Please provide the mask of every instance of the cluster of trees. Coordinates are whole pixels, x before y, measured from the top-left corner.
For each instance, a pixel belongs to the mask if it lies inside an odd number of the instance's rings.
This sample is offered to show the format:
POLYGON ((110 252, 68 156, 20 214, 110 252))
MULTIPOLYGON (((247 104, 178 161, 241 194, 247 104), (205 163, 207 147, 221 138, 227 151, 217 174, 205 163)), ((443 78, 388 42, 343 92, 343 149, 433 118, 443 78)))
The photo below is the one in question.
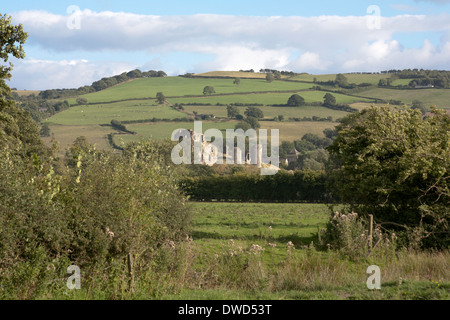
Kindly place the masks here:
POLYGON ((122 74, 109 77, 105 77, 99 80, 94 82, 89 86, 84 86, 77 89, 53 89, 41 91, 38 96, 43 99, 59 99, 72 96, 82 95, 98 91, 100 91, 129 80, 138 78, 161 77, 165 77, 168 75, 163 71, 159 71, 151 70, 142 72, 139 68, 131 71, 122 73, 122 74))
POLYGON ((378 86, 383 87, 408 88, 414 88, 417 86, 432 86, 438 88, 450 88, 450 72, 445 70, 435 70, 413 69, 406 69, 402 70, 392 70, 386 71, 391 74, 390 78, 380 80, 378 86), (401 85, 393 86, 392 84, 395 79, 412 79, 408 85, 401 85))
POLYGON ((228 106, 227 109, 227 113, 229 117, 231 116, 242 121, 235 125, 235 129, 243 129, 245 132, 249 129, 259 129, 261 126, 259 120, 264 118, 264 114, 262 110, 256 107, 248 107, 244 112, 245 117, 239 114, 239 110, 234 106, 228 106))
POLYGON ((337 74, 335 80, 323 81, 317 81, 316 77, 315 79, 314 77, 314 83, 325 85, 338 87, 346 89, 350 89, 361 88, 371 86, 371 84, 369 83, 362 83, 358 84, 354 83, 349 83, 347 77, 343 74, 337 74))
POLYGON ((270 73, 284 75, 289 76, 293 76, 297 74, 291 71, 280 71, 273 69, 260 69, 259 72, 262 73, 270 73))
MULTIPOLYGON (((297 169, 298 170, 323 170, 326 168, 329 158, 329 154, 326 148, 332 144, 337 135, 336 129, 325 129, 324 132, 325 137, 321 137, 315 134, 309 133, 305 134, 300 140, 296 140, 292 142, 288 141, 281 141, 279 153, 281 158, 286 158, 288 154, 297 151, 298 153, 298 157, 296 161, 292 161, 284 168, 291 170, 297 169)), ((283 162, 282 165, 284 167, 283 162)))
POLYGON ((447 248, 450 244, 449 229, 450 213, 448 209, 450 205, 450 135, 450 116, 443 110, 431 109, 432 115, 424 119, 420 110, 386 107, 372 107, 344 118, 337 128, 338 134, 332 145, 328 147, 332 161, 328 171, 332 192, 336 195, 354 211, 364 215, 373 214, 376 221, 385 227, 394 230, 398 234, 404 235, 403 240, 421 245, 447 248))

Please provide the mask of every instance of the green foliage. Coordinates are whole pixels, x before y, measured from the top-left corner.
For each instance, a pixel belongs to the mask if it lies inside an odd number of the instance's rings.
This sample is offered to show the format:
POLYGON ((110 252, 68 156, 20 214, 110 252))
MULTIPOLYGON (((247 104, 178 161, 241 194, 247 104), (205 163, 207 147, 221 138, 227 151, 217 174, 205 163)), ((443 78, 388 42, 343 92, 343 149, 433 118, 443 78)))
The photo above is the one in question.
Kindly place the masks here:
POLYGON ((85 98, 80 97, 76 99, 76 102, 81 105, 86 105, 88 102, 89 101, 85 98))
POLYGON ((44 124, 43 124, 40 130, 40 136, 43 137, 49 137, 50 135, 50 128, 48 124, 46 123, 44 124))
MULTIPOLYGON (((0 15, 0 58, 4 63, 8 62, 10 54, 16 58, 21 59, 25 58, 25 54, 23 47, 28 36, 28 33, 24 32, 22 24, 16 25, 11 25, 12 18, 6 14, 0 15)), ((1 104, 5 103, 4 97, 10 95, 10 88, 6 84, 5 80, 10 79, 11 77, 12 64, 11 63, 7 66, 0 65, 0 112, 1 110, 1 104)))
POLYGON ((270 83, 274 81, 275 79, 274 75, 272 74, 274 73, 267 73, 266 77, 266 81, 270 83))
POLYGON ((214 87, 210 86, 206 86, 205 88, 204 86, 203 94, 206 95, 211 95, 215 93, 214 87))
MULTIPOLYGON (((0 150, 0 199, 0 285, 6 288, 8 294, 14 297, 33 298, 44 288, 49 289, 49 279, 55 279, 55 274, 61 271, 60 266, 74 264, 81 267, 86 285, 100 274, 106 280, 99 285, 105 290, 112 290, 121 283, 113 279, 121 274, 127 293, 129 277, 125 260, 132 254, 135 280, 139 285, 152 272, 163 274, 177 269, 177 256, 182 248, 167 252, 168 241, 177 247, 189 231, 189 211, 185 206, 185 199, 178 188, 178 177, 171 167, 164 164, 166 146, 148 143, 134 144, 121 155, 99 152, 92 148, 84 138, 80 137, 70 151, 69 166, 59 174, 55 173, 51 160, 34 156, 33 164, 22 160, 7 147, 0 150)), ((60 281, 59 288, 66 286, 64 281, 60 281)))
POLYGON ((236 118, 236 116, 240 114, 239 108, 235 106, 227 106, 227 117, 230 118, 236 118))
POLYGON ((305 105, 305 99, 299 95, 297 94, 293 94, 288 100, 287 105, 290 106, 301 106, 305 105))
POLYGON ((323 104, 326 106, 332 106, 336 105, 336 97, 329 93, 326 93, 323 98, 324 100, 323 104))
POLYGON ((264 118, 264 114, 261 109, 260 109, 256 107, 249 107, 244 111, 245 116, 250 117, 257 118, 255 119, 260 119, 264 118))
POLYGON ((166 98, 162 92, 158 92, 156 96, 156 98, 158 102, 158 104, 163 104, 166 100, 166 98))
POLYGON ((325 187, 325 176, 323 172, 307 171, 295 171, 295 173, 280 172, 275 175, 269 176, 239 174, 224 176, 219 176, 215 175, 204 177, 187 177, 183 179, 182 187, 187 194, 194 200, 214 200, 228 201, 232 200, 237 201, 264 201, 283 202, 296 201, 319 202, 323 201, 328 197, 325 187), (272 191, 277 189, 277 193, 272 191))
POLYGON ((244 120, 245 123, 248 123, 251 128, 256 130, 260 128, 261 126, 257 118, 252 116, 247 116, 244 120))
POLYGON ((348 86, 348 81, 346 76, 342 74, 337 74, 336 76, 335 83, 340 87, 344 87, 348 86))
POLYGON ((373 258, 377 257, 385 260, 392 259, 395 255, 397 237, 394 232, 390 237, 385 233, 383 233, 379 225, 374 227, 371 238, 371 242, 369 241, 370 237, 368 223, 365 219, 359 217, 357 213, 353 212, 346 214, 335 211, 332 215, 329 220, 325 229, 320 230, 320 242, 319 246, 323 249, 329 249, 338 251, 343 255, 353 260, 364 260, 370 256, 373 258))
POLYGON ((334 181, 335 191, 355 211, 362 214, 373 214, 376 220, 391 228, 402 226, 401 231, 407 231, 410 242, 429 246, 448 247, 450 189, 449 185, 450 151, 450 119, 444 110, 431 109, 432 115, 424 119, 420 111, 402 108, 396 109, 387 106, 368 108, 357 114, 345 118, 338 127, 338 137, 328 149, 333 157, 335 165, 329 172, 334 181))

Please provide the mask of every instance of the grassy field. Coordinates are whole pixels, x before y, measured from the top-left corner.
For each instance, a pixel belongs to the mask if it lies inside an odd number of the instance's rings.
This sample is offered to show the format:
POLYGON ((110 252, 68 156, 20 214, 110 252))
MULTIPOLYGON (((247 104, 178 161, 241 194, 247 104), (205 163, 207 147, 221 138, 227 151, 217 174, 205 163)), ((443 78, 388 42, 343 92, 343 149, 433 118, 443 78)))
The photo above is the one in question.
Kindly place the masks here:
POLYGON ((317 251, 310 244, 318 242, 317 231, 324 227, 330 215, 330 210, 325 204, 291 204, 231 203, 213 202, 211 203, 191 203, 193 218, 192 240, 190 261, 193 273, 183 288, 176 294, 165 295, 160 299, 183 300, 213 299, 218 300, 276 299, 287 300, 310 299, 344 300, 363 299, 391 299, 400 300, 423 299, 441 299, 445 300, 450 298, 449 253, 425 253, 399 252, 396 259, 363 260, 358 263, 352 262, 334 252, 317 251), (381 267, 381 289, 373 291, 368 289, 366 285, 367 276, 366 269, 371 263, 381 267), (219 282, 208 277, 210 272, 217 275, 219 282), (289 241, 293 246, 289 250, 289 241), (259 248, 257 253, 251 250, 259 248))
MULTIPOLYGON (((186 103, 194 103, 211 104, 213 105, 218 103, 222 104, 243 103, 253 103, 267 105, 277 105, 286 104, 289 98, 294 93, 256 93, 254 94, 247 94, 225 95, 223 96, 219 95, 215 95, 200 97, 168 98, 168 101, 173 104, 177 103, 181 104, 186 103)), ((327 92, 312 90, 297 92, 297 94, 303 97, 306 103, 319 102, 323 102, 323 98, 326 93, 327 92)), ((355 97, 337 93, 333 93, 336 99, 337 103, 344 104, 359 102, 370 102, 370 99, 355 97)))
MULTIPOLYGON (((268 83, 265 79, 265 74, 227 71, 217 71, 199 74, 202 78, 171 77, 135 79, 99 92, 84 95, 88 100, 88 106, 76 105, 76 98, 67 99, 73 106, 68 110, 61 112, 46 120, 55 134, 56 139, 62 139, 60 144, 65 145, 80 135, 81 125, 82 132, 100 146, 107 146, 105 128, 99 129, 98 124, 109 124, 112 119, 122 121, 131 120, 184 118, 195 111, 201 114, 212 114, 220 118, 226 118, 226 107, 216 104, 261 104, 266 120, 283 115, 285 120, 294 117, 300 118, 316 116, 322 118, 332 117, 334 121, 345 116, 349 113, 316 106, 305 106, 300 108, 278 107, 272 106, 286 104, 290 96, 295 92, 303 97, 307 104, 323 102, 325 91, 312 90, 314 78, 318 81, 335 80, 336 74, 322 75, 301 74, 293 78, 298 81, 275 81, 268 83), (180 112, 166 105, 157 105, 155 98, 157 92, 163 92, 169 104, 180 104, 184 106, 184 112, 180 112), (208 85, 214 86, 216 93, 210 96, 203 96, 203 88, 208 85), (233 83, 235 77, 249 77, 253 79, 242 79, 239 87, 233 83), (185 105, 194 103, 210 105, 185 105), (67 127, 55 127, 62 124, 67 127)), ((368 98, 361 98, 333 92, 338 104, 349 104, 354 108, 361 110, 374 104, 375 99, 394 99, 410 105, 414 99, 422 101, 427 106, 434 104, 442 108, 450 108, 450 89, 399 90, 380 88, 373 86, 357 94, 368 98)), ((280 129, 280 140, 294 141, 306 133, 322 134, 323 129, 335 127, 335 122, 278 122, 262 121, 262 129, 280 129)), ((135 125, 129 125, 129 129, 139 133, 135 135, 121 135, 119 139, 128 142, 150 137, 158 139, 169 138, 173 130, 182 127, 187 127, 193 124, 161 122, 135 125)), ((390 74, 345 74, 350 83, 369 83, 376 85, 380 79, 390 78, 390 74)), ((219 129, 234 128, 236 121, 228 121, 224 123, 215 123, 211 126, 219 129)), ((398 79, 393 84, 405 84, 411 79, 398 79)), ((239 107, 242 115, 246 107, 239 107)), ((27 91, 19 94, 31 93, 27 91)))
MULTIPOLYGON (((391 76, 388 74, 344 74, 347 79, 349 83, 354 83, 358 84, 363 83, 369 83, 375 85, 377 85, 380 79, 385 79, 391 76)), ((326 74, 320 75, 306 74, 302 74, 291 79, 297 80, 313 82, 315 78, 318 82, 322 82, 333 81, 336 79, 336 74, 326 74)))
MULTIPOLYGON (((191 122, 159 122, 155 123, 147 123, 131 124, 127 126, 128 129, 138 134, 134 135, 121 135, 115 138, 115 142, 120 145, 138 141, 149 138, 158 139, 170 139, 172 132, 177 129, 193 129, 195 123, 191 122)), ((323 137, 323 130, 327 128, 333 128, 337 123, 327 121, 319 122, 308 121, 292 122, 260 121, 261 129, 279 129, 279 136, 280 142, 285 140, 290 141, 299 140, 305 133, 313 133, 323 137)), ((218 122, 204 121, 202 122, 203 132, 209 129, 214 128, 222 130, 224 138, 226 129, 233 129, 238 122, 238 121, 231 121, 218 122)), ((268 133, 270 136, 270 131, 268 133)))
POLYGON ((154 100, 133 100, 120 102, 90 105, 81 105, 72 107, 49 118, 46 122, 65 125, 80 125, 103 124, 109 124, 113 119, 121 121, 128 120, 150 119, 155 118, 162 119, 185 118, 186 114, 177 111, 166 105, 157 105, 154 100))
POLYGON ((373 88, 359 93, 360 95, 389 100, 390 99, 399 100, 405 103, 410 105, 412 101, 416 99, 422 101, 428 106, 435 105, 440 108, 449 109, 450 107, 450 89, 428 89, 406 90, 401 90, 382 88, 373 88))
POLYGON ((108 134, 114 131, 111 127, 104 127, 97 125, 50 125, 51 137, 45 137, 41 139, 48 145, 51 145, 53 139, 59 142, 60 148, 60 154, 64 154, 65 150, 70 146, 71 146, 75 139, 80 136, 85 136, 91 144, 95 145, 98 149, 107 150, 112 150, 106 138, 108 134))
POLYGON ((213 86, 217 94, 276 91, 299 90, 307 89, 312 86, 308 84, 295 82, 277 81, 270 83, 261 79, 242 79, 239 86, 233 84, 233 79, 212 79, 194 78, 172 77, 166 77, 162 78, 150 78, 138 79, 131 81, 97 92, 82 96, 92 103, 114 101, 131 99, 154 98, 158 92, 163 92, 166 97, 176 97, 190 95, 202 96, 204 87, 207 86, 213 86))
MULTIPOLYGON (((299 118, 316 116, 324 118, 330 116, 334 119, 342 118, 350 113, 342 111, 334 110, 319 106, 286 107, 280 107, 264 106, 262 107, 257 107, 264 113, 264 117, 270 120, 279 115, 283 115, 285 119, 292 117, 297 117, 299 118)), ((227 118, 227 108, 224 106, 194 106, 186 105, 183 110, 192 114, 195 111, 200 114, 213 114, 217 117, 227 118)), ((240 114, 244 115, 246 107, 238 107, 240 114)))
MULTIPOLYGON (((267 78, 265 73, 253 72, 254 73, 249 72, 229 71, 212 71, 208 72, 196 74, 195 75, 195 76, 208 77, 214 78, 215 77, 219 77, 240 78, 249 78, 259 79, 263 79, 267 78)), ((286 78, 286 76, 281 76, 282 79, 286 78)))

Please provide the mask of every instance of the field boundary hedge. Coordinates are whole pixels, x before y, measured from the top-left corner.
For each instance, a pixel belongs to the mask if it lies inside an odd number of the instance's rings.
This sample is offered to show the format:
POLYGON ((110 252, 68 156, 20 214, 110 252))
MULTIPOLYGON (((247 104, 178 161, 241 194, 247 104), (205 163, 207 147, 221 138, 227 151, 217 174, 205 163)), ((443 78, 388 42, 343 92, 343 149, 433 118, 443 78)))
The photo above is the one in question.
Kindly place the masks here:
POLYGON ((320 171, 297 171, 293 172, 281 171, 275 175, 269 175, 265 176, 256 174, 251 175, 247 174, 239 174, 222 176, 218 175, 214 175, 203 177, 187 177, 182 180, 181 187, 191 200, 200 201, 236 201, 249 202, 253 201, 258 202, 297 202, 322 203, 330 200, 330 196, 326 189, 326 176, 324 172, 320 171))

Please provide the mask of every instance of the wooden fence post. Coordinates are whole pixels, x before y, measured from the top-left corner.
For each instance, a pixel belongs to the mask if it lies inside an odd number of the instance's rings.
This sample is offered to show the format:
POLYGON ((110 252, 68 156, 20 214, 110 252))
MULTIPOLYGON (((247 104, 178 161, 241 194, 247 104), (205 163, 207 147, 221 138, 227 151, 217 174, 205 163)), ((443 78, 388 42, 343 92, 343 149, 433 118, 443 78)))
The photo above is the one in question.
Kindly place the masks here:
POLYGON ((128 255, 128 262, 129 280, 129 290, 132 292, 134 292, 134 275, 133 257, 131 253, 131 251, 128 255))
POLYGON ((372 250, 373 232, 373 215, 371 214, 369 214, 369 250, 372 250))

